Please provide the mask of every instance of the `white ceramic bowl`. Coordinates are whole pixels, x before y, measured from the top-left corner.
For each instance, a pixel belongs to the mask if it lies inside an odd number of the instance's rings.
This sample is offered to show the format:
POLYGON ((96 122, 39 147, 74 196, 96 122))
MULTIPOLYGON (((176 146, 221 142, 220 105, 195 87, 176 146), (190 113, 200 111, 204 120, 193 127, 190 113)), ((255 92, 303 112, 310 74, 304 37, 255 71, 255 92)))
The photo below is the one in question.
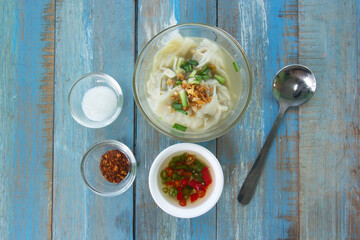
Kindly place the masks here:
POLYGON ((220 197, 223 189, 224 179, 222 168, 217 159, 210 151, 200 145, 189 143, 180 143, 171 146, 162 151, 155 159, 150 169, 149 178, 149 186, 152 197, 158 206, 167 213, 178 218, 193 218, 204 214, 207 212, 216 204, 220 197), (178 202, 170 198, 167 194, 162 192, 163 185, 161 181, 160 174, 161 170, 167 166, 172 157, 183 153, 185 152, 194 154, 202 160, 209 168, 212 178, 212 182, 208 188, 205 196, 193 203, 188 202, 185 207, 180 206, 178 202))

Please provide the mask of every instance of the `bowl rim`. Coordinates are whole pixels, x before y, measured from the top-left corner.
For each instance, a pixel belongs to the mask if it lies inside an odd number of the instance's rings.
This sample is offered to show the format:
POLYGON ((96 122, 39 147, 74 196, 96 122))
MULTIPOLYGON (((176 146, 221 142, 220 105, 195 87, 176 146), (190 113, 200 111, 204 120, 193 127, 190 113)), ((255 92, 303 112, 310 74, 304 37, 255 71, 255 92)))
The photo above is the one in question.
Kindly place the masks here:
POLYGON ((246 54, 244 50, 238 41, 234 37, 224 30, 218 27, 207 24, 201 23, 185 23, 181 24, 174 25, 164 29, 158 33, 148 41, 139 54, 134 65, 133 77, 132 86, 134 98, 136 104, 142 115, 153 128, 165 135, 175 140, 191 142, 200 142, 209 141, 217 138, 224 135, 232 129, 240 120, 244 115, 249 106, 252 97, 253 85, 253 80, 252 71, 246 54), (190 138, 177 135, 173 134, 164 130, 156 125, 145 113, 142 107, 138 98, 138 90, 136 86, 137 72, 140 63, 140 59, 144 57, 145 53, 155 40, 166 32, 170 30, 176 28, 183 27, 188 26, 203 27, 213 29, 219 31, 225 35, 228 39, 234 43, 239 50, 243 58, 246 65, 247 71, 249 75, 249 87, 248 96, 245 103, 244 107, 237 118, 222 132, 219 132, 211 136, 203 137, 194 137, 190 138))
POLYGON ((127 190, 131 187, 136 177, 137 169, 137 163, 134 155, 132 151, 123 143, 116 140, 108 139, 110 140, 104 140, 96 143, 91 146, 83 155, 81 160, 80 169, 81 175, 84 182, 87 187, 93 192, 101 196, 108 197, 118 196, 127 190), (129 159, 131 167, 131 170, 128 175, 125 179, 129 177, 129 182, 123 187, 116 191, 112 192, 103 192, 98 190, 91 185, 87 180, 84 173, 84 163, 88 154, 97 147, 105 145, 110 145, 110 143, 113 147, 115 145, 118 149, 125 153, 129 159))
POLYGON ((165 149, 156 157, 151 166, 149 173, 148 182, 151 195, 157 205, 165 212, 175 217, 182 218, 192 218, 200 216, 206 213, 215 206, 219 199, 222 193, 224 184, 224 177, 223 173, 222 168, 217 158, 209 150, 204 147, 197 144, 191 143, 180 143, 169 146, 165 149), (160 190, 157 180, 157 174, 162 163, 171 156, 178 153, 184 152, 186 151, 194 152, 199 155, 205 158, 212 170, 215 179, 213 182, 214 185, 210 196, 206 199, 199 205, 189 208, 177 206, 170 204, 168 200, 163 196, 160 190))
POLYGON ((120 114, 122 110, 123 106, 123 93, 122 89, 120 85, 114 78, 107 74, 100 72, 89 72, 79 77, 71 86, 67 96, 67 104, 71 115, 74 119, 77 122, 81 125, 88 128, 94 128, 92 129, 102 128, 107 126, 114 122, 120 114), (73 90, 78 83, 83 80, 91 76, 96 76, 94 75, 98 75, 114 84, 116 88, 109 86, 116 92, 116 96, 120 98, 117 105, 117 108, 113 115, 105 121, 101 121, 96 123, 102 123, 97 126, 94 126, 83 121, 79 118, 77 116, 73 110, 70 103, 71 93, 72 95, 73 90))

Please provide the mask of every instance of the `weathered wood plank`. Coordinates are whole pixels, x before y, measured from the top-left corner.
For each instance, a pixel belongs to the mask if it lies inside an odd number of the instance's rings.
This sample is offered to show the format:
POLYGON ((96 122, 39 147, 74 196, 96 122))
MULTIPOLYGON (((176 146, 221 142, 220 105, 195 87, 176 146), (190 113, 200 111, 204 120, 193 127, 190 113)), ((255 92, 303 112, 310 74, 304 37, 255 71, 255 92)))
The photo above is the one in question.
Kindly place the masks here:
POLYGON ((359 1, 317 1, 301 0, 299 4, 299 55, 300 63, 307 65, 313 70, 317 78, 318 88, 314 98, 299 111, 300 133, 299 151, 300 163, 299 167, 301 184, 300 190, 301 222, 301 238, 306 239, 360 239, 360 188, 359 121, 360 117, 359 106, 359 92, 360 88, 359 61, 360 54, 359 49, 359 1))
POLYGON ((66 1, 58 3, 56 11, 57 20, 56 33, 56 84, 54 165, 54 208, 53 231, 54 239, 110 239, 114 237, 121 239, 133 239, 133 193, 132 189, 117 197, 109 198, 99 197, 87 189, 80 176, 80 161, 83 153, 94 143, 105 139, 116 139, 133 148, 134 110, 131 87, 131 81, 134 58, 134 19, 135 13, 134 2, 122 0, 104 1, 92 0, 94 1, 66 1), (101 71, 113 76, 120 84, 124 94, 124 107, 119 117, 114 123, 103 129, 87 129, 81 126, 72 119, 66 103, 67 95, 72 83, 81 75, 92 71, 101 71))
MULTIPOLYGON (((215 239, 216 235, 216 213, 215 208, 208 213, 200 217, 191 220, 179 219, 173 217, 167 214, 157 207, 150 194, 148 186, 148 173, 152 163, 155 158, 162 150, 176 142, 162 135, 148 125, 138 110, 137 112, 136 155, 140 164, 136 184, 136 214, 135 235, 137 239, 215 239)), ((216 25, 216 1, 138 1, 138 53, 142 48, 155 34, 169 26, 185 22, 198 22, 216 25)), ((201 144, 215 153, 216 140, 201 144)))
POLYGON ((51 237, 52 182, 53 99, 54 73, 54 16, 55 6, 54 1, 0 1, 0 21, 2 26, 0 30, 0 56, 1 60, 0 81, 0 140, 0 239, 45 239, 51 237))
POLYGON ((217 239, 294 239, 299 237, 298 202, 298 174, 297 170, 298 162, 298 123, 297 110, 288 111, 268 156, 267 164, 252 202, 246 206, 240 205, 237 201, 237 196, 241 186, 257 155, 271 127, 276 116, 278 107, 271 90, 273 78, 278 70, 285 65, 297 62, 297 1, 223 1, 219 0, 218 22, 221 27, 236 37, 247 53, 253 71, 254 85, 252 101, 244 117, 234 129, 218 140, 218 155, 224 169, 225 181, 225 188, 217 209, 217 239))

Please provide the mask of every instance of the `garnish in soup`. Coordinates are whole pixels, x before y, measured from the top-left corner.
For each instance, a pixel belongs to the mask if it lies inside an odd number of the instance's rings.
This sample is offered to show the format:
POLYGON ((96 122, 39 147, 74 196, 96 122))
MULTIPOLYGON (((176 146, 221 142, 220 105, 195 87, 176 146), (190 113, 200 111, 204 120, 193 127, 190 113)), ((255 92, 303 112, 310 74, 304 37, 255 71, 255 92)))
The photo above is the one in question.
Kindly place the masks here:
POLYGON ((223 117, 230 112, 239 97, 238 95, 241 77, 235 62, 228 52, 216 43, 206 38, 193 38, 177 35, 161 48, 154 58, 153 65, 147 84, 147 99, 152 109, 159 117, 163 121, 179 131, 199 131, 208 129, 220 122, 223 117))
POLYGON ((191 203, 196 201, 199 198, 203 198, 205 195, 208 187, 212 182, 212 180, 209 169, 205 164, 198 160, 195 155, 186 153, 173 157, 169 163, 167 167, 160 172, 160 176, 162 180, 163 186, 162 191, 167 194, 171 197, 176 198, 179 202, 179 206, 186 206, 188 199, 191 203))

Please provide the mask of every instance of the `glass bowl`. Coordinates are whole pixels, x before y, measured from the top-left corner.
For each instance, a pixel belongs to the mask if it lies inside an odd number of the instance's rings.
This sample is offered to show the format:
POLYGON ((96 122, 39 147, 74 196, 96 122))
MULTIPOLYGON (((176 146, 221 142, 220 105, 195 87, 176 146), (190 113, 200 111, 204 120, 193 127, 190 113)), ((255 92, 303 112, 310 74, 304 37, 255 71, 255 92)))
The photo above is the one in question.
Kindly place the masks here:
MULTIPOLYGON (((108 75, 103 73, 89 73, 80 77, 72 86, 69 92, 68 97, 68 104, 72 117, 80 124, 86 127, 91 128, 99 128, 104 127, 112 123, 119 115, 122 109, 123 105, 123 95, 122 90, 120 86, 115 79, 108 75), (114 111, 111 111, 106 118, 100 120, 100 121, 89 119, 83 110, 82 104, 85 93, 89 90, 96 87, 106 87, 110 89, 115 94, 116 98, 116 105, 114 111)), ((94 97, 90 103, 94 105, 97 103, 94 97)), ((107 104, 103 102, 100 106, 105 104, 107 104)), ((101 95, 99 98, 101 101, 101 95)))
POLYGON ((224 134, 237 124, 245 112, 250 102, 252 89, 252 78, 248 60, 243 49, 237 41, 230 35, 222 29, 209 25, 193 23, 187 23, 173 26, 166 29, 156 35, 153 39, 149 41, 140 54, 136 61, 133 79, 133 91, 135 101, 142 114, 149 123, 156 129, 162 133, 174 139, 189 142, 199 142, 211 140, 224 134), (153 60, 156 53, 177 33, 184 37, 188 37, 207 38, 217 43, 230 53, 237 65, 241 76, 241 86, 238 93, 240 96, 233 106, 229 113, 216 125, 204 131, 190 131, 182 132, 173 128, 161 120, 152 110, 147 100, 147 87, 148 76, 152 68, 153 60))
POLYGON ((89 148, 83 156, 81 163, 81 174, 84 181, 87 186, 94 192, 102 196, 115 196, 119 195, 127 190, 132 184, 136 176, 137 167, 135 158, 131 150, 124 144, 120 142, 113 140, 106 140, 95 144, 89 148), (102 155, 110 150, 119 150, 124 153, 130 162, 129 172, 127 175, 119 184, 108 182, 102 174, 99 167, 102 155))
POLYGON ((171 146, 162 151, 153 162, 149 174, 149 186, 150 192, 155 202, 162 210, 171 215, 180 218, 193 218, 204 214, 214 207, 221 196, 224 184, 224 178, 222 169, 220 164, 216 157, 208 150, 200 145, 191 143, 180 143, 171 146), (167 194, 162 191, 163 186, 160 175, 161 170, 165 169, 172 157, 186 153, 193 154, 202 160, 209 168, 212 178, 212 182, 209 186, 204 197, 197 200, 191 204, 189 200, 185 207, 180 206, 178 201, 169 197, 167 194))

